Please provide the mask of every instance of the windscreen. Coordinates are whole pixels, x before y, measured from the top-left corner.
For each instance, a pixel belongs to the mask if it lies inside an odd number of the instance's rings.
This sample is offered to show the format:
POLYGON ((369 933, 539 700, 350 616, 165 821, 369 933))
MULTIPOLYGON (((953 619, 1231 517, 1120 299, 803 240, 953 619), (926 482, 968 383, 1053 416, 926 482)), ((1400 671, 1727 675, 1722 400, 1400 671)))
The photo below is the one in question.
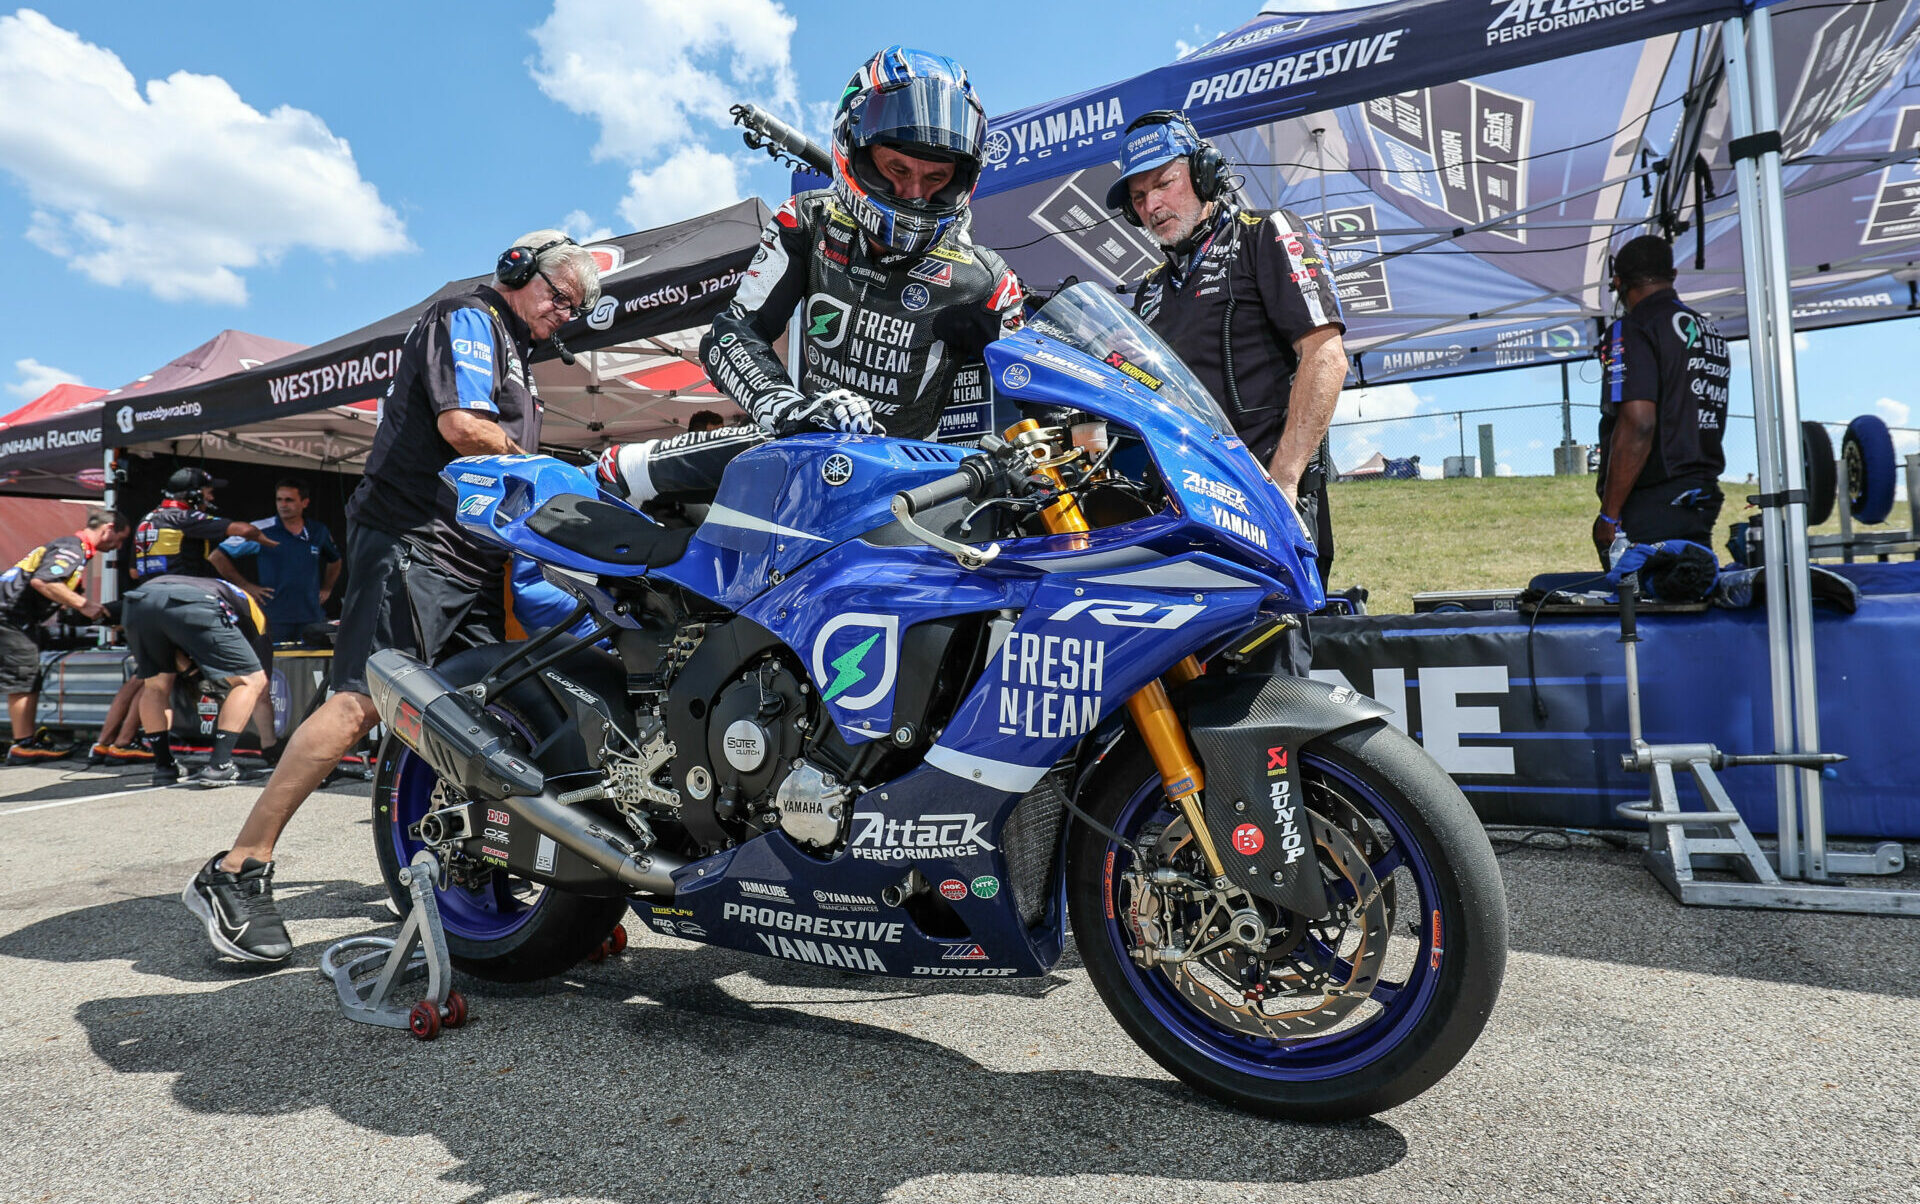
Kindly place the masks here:
POLYGON ((1154 394, 1225 435, 1234 435, 1233 427, 1216 401, 1177 355, 1110 292, 1092 282, 1080 282, 1056 294, 1026 323, 1026 330, 1052 338, 1111 365, 1154 394))

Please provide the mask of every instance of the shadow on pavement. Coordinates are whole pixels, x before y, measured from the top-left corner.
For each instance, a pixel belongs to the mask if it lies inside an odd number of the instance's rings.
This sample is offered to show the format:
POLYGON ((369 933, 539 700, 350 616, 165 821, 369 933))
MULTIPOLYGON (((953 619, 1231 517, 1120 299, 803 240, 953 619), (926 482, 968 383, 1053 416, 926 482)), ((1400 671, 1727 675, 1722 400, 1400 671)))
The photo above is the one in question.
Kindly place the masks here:
MULTIPOLYGON (((1911 997, 1920 996, 1920 962, 1911 918, 1681 906, 1643 867, 1638 849, 1600 849, 1584 845, 1565 850, 1526 848, 1502 856, 1511 923, 1510 947, 1515 951, 1816 987, 1911 997)), ((1920 889, 1920 877, 1911 866, 1903 875, 1855 882, 1890 889, 1920 889)), ((1517 984, 1510 970, 1506 990, 1517 984)))
MULTIPOLYGON (((474 1007, 471 1024, 430 1044, 340 1018, 330 990, 309 972, 250 978, 218 990, 92 1001, 77 1011, 96 1056, 120 1073, 174 1075, 173 1098, 195 1113, 269 1115, 324 1106, 359 1128, 402 1138, 433 1136, 459 1164, 420 1172, 494 1196, 606 1196, 619 1199, 879 1200, 904 1183, 932 1175, 1149 1176, 1198 1182, 1315 1182, 1371 1174, 1399 1163, 1408 1147, 1398 1130, 1374 1119, 1318 1129, 1265 1120, 1220 1107, 1172 1081, 1061 1070, 994 1071, 939 1043, 867 1023, 737 998, 720 981, 746 971, 766 985, 905 997, 977 993, 984 984, 915 984, 845 975, 718 950, 633 947, 618 962, 580 967, 566 978, 514 989, 460 979, 474 1007)), ((306 904, 364 906, 362 889, 304 895, 306 904)), ((994 994, 1041 997, 1061 983, 994 984, 994 994)), ((995 1034, 997 1050, 1023 1047, 1019 1034, 995 1034)), ((14 942, 0 952, 33 957, 38 944, 14 942)), ((300 962, 311 968, 318 950, 301 949, 300 962)))
MULTIPOLYGON (((66 964, 123 959, 138 973, 197 983, 259 976, 264 969, 224 959, 208 943, 200 921, 186 910, 177 892, 198 868, 198 863, 180 863, 168 877, 172 881, 173 893, 118 898, 108 903, 78 906, 0 937, 0 956, 66 964)), ((277 880, 276 899, 297 942, 303 928, 320 919, 350 919, 391 925, 384 888, 349 880, 315 882, 277 880)), ((324 943, 312 941, 295 946, 295 964, 310 967, 317 963, 324 943)), ((72 889, 97 895, 108 887, 106 883, 76 883, 72 889)), ((36 903, 60 905, 63 900, 39 897, 36 903)))

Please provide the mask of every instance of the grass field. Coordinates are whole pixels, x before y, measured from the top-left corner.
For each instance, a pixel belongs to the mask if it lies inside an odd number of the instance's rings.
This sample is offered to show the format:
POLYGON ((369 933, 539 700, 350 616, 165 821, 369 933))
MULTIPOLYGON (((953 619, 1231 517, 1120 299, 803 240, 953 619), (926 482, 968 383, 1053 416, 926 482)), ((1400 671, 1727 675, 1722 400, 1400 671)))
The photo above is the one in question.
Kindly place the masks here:
MULTIPOLYGON (((1599 571, 1589 532, 1598 509, 1593 475, 1574 477, 1525 477, 1341 482, 1329 488, 1336 549, 1331 589, 1337 592, 1358 584, 1368 589, 1370 613, 1408 613, 1413 593, 1440 590, 1523 588, 1536 573, 1599 571)), ((1726 498, 1715 529, 1714 550, 1724 564, 1728 528, 1740 517, 1754 512, 1744 501, 1758 486, 1729 480, 1721 485, 1726 498)), ((1900 501, 1888 523, 1905 528, 1905 500, 1900 501)), ((1812 533, 1838 534, 1837 513, 1812 533)))
MULTIPOLYGON (((1591 540, 1591 526, 1598 509, 1593 477, 1523 477, 1341 482, 1329 487, 1336 551, 1331 584, 1334 592, 1359 584, 1371 591, 1367 609, 1373 613, 1410 613, 1414 592, 1524 587, 1536 573, 1599 571, 1591 540)), ((1716 524, 1715 551, 1725 561, 1725 529, 1747 510, 1743 497, 1757 488, 1730 482, 1722 485, 1728 499, 1716 524)))

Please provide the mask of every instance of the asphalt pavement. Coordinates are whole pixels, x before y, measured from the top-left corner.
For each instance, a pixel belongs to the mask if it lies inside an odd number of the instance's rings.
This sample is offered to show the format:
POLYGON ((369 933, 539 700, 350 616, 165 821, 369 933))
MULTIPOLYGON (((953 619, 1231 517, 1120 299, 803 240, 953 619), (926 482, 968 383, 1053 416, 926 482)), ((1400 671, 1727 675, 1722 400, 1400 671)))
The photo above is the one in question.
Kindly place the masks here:
POLYGON ((1680 909, 1628 853, 1584 840, 1569 848, 1521 847, 1503 856, 1514 940, 1503 996, 1484 1036, 1459 1069, 1419 1099, 1372 1119, 1324 1128, 1272 1122, 1213 1105, 1161 1072, 1112 1023, 1072 954, 1044 981, 918 983, 864 978, 694 945, 642 931, 623 956, 539 985, 507 987, 461 979, 473 1020, 433 1043, 344 1021, 314 969, 326 944, 346 936, 394 931, 371 851, 367 785, 324 790, 297 817, 280 852, 276 886, 297 945, 292 966, 265 973, 220 961, 177 898, 185 879, 232 836, 258 788, 145 790, 142 770, 0 769, 0 1201, 978 1201, 1920 1201, 1920 920, 1680 909))

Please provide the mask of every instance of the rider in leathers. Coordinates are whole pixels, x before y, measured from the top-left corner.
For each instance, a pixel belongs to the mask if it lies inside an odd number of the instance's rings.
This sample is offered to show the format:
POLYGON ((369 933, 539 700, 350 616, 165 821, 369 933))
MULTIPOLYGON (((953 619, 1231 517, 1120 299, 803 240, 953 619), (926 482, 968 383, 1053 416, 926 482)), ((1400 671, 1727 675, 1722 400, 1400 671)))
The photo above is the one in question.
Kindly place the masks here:
POLYGON ((599 459, 601 484, 633 501, 710 501, 728 461, 765 440, 803 431, 878 433, 919 440, 934 437, 946 407, 987 401, 981 350, 987 342, 1020 328, 1022 288, 999 255, 969 239, 970 198, 980 172, 986 120, 962 67, 949 58, 894 45, 876 55, 851 79, 833 126, 833 185, 793 196, 775 214, 728 310, 714 321, 699 350, 710 379, 752 415, 756 425, 611 447, 599 459), (791 375, 773 349, 798 307, 800 349, 791 375))

